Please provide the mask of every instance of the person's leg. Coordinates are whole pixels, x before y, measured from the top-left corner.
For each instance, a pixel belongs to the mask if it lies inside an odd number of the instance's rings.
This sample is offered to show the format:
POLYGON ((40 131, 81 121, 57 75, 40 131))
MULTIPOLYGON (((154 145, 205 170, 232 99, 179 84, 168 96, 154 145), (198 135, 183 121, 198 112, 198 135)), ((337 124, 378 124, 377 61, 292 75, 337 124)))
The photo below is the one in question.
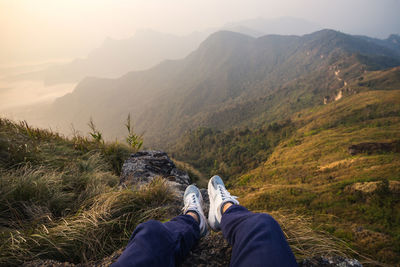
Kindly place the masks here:
POLYGON ((184 196, 184 204, 183 213, 187 215, 180 215, 165 223, 153 220, 138 225, 132 235, 127 246, 122 254, 117 261, 112 265, 113 267, 126 266, 174 266, 182 262, 185 257, 196 243, 200 237, 207 233, 206 220, 202 210, 202 198, 199 190, 192 185, 187 187, 184 196))
POLYGON ((164 223, 153 220, 148 221, 137 226, 127 246, 118 260, 112 265, 113 267, 124 266, 174 266, 178 263, 181 262, 198 240, 200 236, 200 231, 198 222, 191 215, 180 215, 168 222, 164 223))
POLYGON ((123 253, 113 265, 113 267, 122 266, 175 266, 176 263, 181 262, 200 237, 200 232, 199 225, 191 215, 181 215, 168 222, 162 223, 158 221, 152 220, 146 222, 138 225, 133 233, 131 238, 123 253))
POLYGON ((264 214, 253 213, 241 206, 234 196, 227 191, 222 180, 219 176, 213 176, 210 180, 208 186, 208 191, 210 199, 209 222, 211 228, 216 231, 222 230, 223 235, 233 247, 231 261, 231 266, 297 266, 294 256, 288 245, 283 233, 279 225, 270 215, 264 214), (228 206, 232 206, 227 209, 223 208, 228 206))
POLYGON ((231 266, 297 266, 295 258, 278 223, 269 215, 264 213, 254 213, 239 205, 232 205, 223 213, 221 221, 221 227, 223 235, 232 246, 231 266))

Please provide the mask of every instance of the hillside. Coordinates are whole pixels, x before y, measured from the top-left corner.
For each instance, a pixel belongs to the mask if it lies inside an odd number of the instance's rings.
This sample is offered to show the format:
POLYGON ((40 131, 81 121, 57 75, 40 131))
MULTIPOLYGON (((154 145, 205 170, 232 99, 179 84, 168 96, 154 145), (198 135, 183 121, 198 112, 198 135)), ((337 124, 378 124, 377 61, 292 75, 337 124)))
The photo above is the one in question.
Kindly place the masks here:
MULTIPOLYGON (((89 117, 93 116, 108 137, 121 136, 120 122, 130 111, 135 122, 136 129, 140 132, 145 131, 146 142, 151 146, 166 147, 166 143, 173 143, 187 130, 202 126, 216 128, 222 130, 237 126, 279 120, 304 108, 322 104, 325 98, 332 99, 345 89, 348 81, 357 77, 366 70, 377 70, 400 65, 399 47, 389 48, 361 38, 329 30, 325 30, 300 37, 270 35, 258 38, 231 32, 219 32, 212 35, 195 51, 183 60, 168 61, 146 71, 129 73, 118 79, 102 79, 88 78, 81 82, 72 93, 58 99, 47 113, 47 118, 62 129, 69 129, 71 121, 79 129, 83 129, 89 117)), ((341 93, 346 96, 347 91, 341 93)))
POLYGON ((240 198, 242 203, 254 210, 267 211, 275 211, 288 210, 313 217, 313 229, 322 229, 350 243, 355 250, 376 260, 390 264, 398 263, 400 256, 400 219, 399 215, 400 207, 399 195, 400 191, 400 77, 399 67, 387 70, 367 72, 347 85, 353 93, 339 100, 303 110, 287 117, 285 121, 257 127, 233 129, 228 131, 220 131, 210 128, 203 128, 189 132, 172 150, 176 158, 185 160, 209 175, 216 173, 223 175, 229 180, 230 187, 240 198))
POLYGON ((236 191, 242 198, 242 202, 254 209, 265 210, 288 209, 300 210, 313 217, 315 227, 321 228, 351 243, 357 251, 368 254, 376 260, 390 264, 398 263, 400 258, 400 219, 399 215, 400 207, 399 197, 400 191, 400 90, 388 91, 383 90, 364 92, 327 105, 300 112, 293 117, 293 123, 299 125, 291 137, 281 142, 262 165, 232 181, 236 191), (355 144, 357 149, 351 149, 355 144))
MULTIPOLYGON (((166 154, 160 151, 140 152, 129 158, 130 149, 123 144, 98 142, 96 139, 77 136, 69 140, 51 131, 30 127, 26 122, 17 123, 4 119, 0 119, 0 242, 0 266, 107 266, 117 259, 126 244, 133 230, 139 223, 152 219, 165 221, 179 214, 183 203, 181 197, 176 196, 176 190, 183 190, 188 181, 171 186, 171 175, 166 173, 173 172, 181 178, 189 178, 184 171, 177 170, 166 154), (147 184, 137 187, 137 185, 130 186, 126 179, 147 180, 147 184), (120 178, 121 164, 125 161, 132 165, 123 170, 120 178), (145 163, 146 168, 134 168, 135 163, 141 166, 145 163), (168 175, 168 180, 161 177, 164 172, 168 175), (160 154, 163 162, 160 166, 160 154)), ((331 259, 337 262, 346 262, 342 257, 355 256, 364 260, 370 260, 351 251, 343 242, 322 232, 311 229, 310 218, 302 215, 280 211, 272 211, 273 216, 279 221, 295 254, 298 261, 306 266, 316 266, 313 262, 331 259)), ((214 233, 203 238, 188 257, 182 266, 228 266, 231 249, 220 233, 214 233)), ((206 202, 207 198, 206 190, 202 189, 206 202)))
MULTIPOLYGON (((252 126, 236 127, 223 131, 217 128, 205 127, 198 128, 187 131, 179 140, 175 145, 169 146, 169 150, 177 159, 184 160, 202 171, 204 174, 209 175, 216 172, 229 177, 235 176, 254 168, 267 159, 279 143, 292 137, 298 128, 305 125, 297 120, 298 113, 290 111, 282 114, 279 120, 269 123, 262 120, 258 123, 254 123, 252 126)), ((358 77, 348 80, 347 85, 336 95, 330 97, 326 96, 324 100, 326 104, 334 103, 340 99, 336 100, 340 95, 345 98, 353 96, 355 98, 362 93, 369 91, 386 91, 399 90, 400 86, 400 66, 379 71, 365 71, 358 77)), ((366 113, 375 113, 376 109, 362 111, 366 113)), ((321 105, 316 105, 312 110, 323 107, 321 105)), ((349 114, 349 121, 354 114, 349 114)), ((332 116, 336 113, 332 110, 332 116)), ((372 114, 369 116, 376 116, 372 114)))
POLYGON ((31 127, 25 122, 17 123, 1 118, 0 123, 0 266, 21 266, 23 262, 41 259, 47 259, 77 263, 85 263, 102 259, 125 245, 136 225, 149 219, 166 219, 178 212, 172 192, 164 180, 156 179, 147 186, 137 190, 123 189, 119 188, 119 175, 122 164, 132 151, 127 146, 116 143, 101 143, 92 138, 79 136, 69 139, 50 131, 31 127))

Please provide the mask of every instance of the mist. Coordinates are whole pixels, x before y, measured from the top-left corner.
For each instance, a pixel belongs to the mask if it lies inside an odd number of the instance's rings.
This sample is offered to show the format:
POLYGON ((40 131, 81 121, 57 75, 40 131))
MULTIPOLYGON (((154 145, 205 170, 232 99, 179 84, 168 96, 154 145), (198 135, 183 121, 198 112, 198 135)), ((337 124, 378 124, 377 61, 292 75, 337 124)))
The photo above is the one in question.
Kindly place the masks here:
POLYGON ((15 82, 0 82, 0 112, 9 112, 13 110, 17 110, 22 107, 37 104, 47 104, 56 98, 64 95, 70 92, 72 92, 76 85, 76 83, 66 83, 55 85, 49 86, 45 86, 43 82, 37 81, 17 81, 15 82))
POLYGON ((92 50, 100 45, 106 37, 117 39, 129 38, 139 29, 151 29, 162 32, 180 35, 188 34, 194 31, 203 31, 210 28, 217 28, 232 22, 262 17, 263 18, 291 17, 302 18, 317 24, 324 28, 330 28, 353 34, 358 34, 384 38, 393 33, 400 33, 400 19, 398 15, 400 8, 400 2, 395 0, 356 0, 350 1, 290 0, 276 1, 254 0, 224 0, 218 1, 174 0, 164 1, 160 0, 142 1, 114 0, 91 0, 83 1, 75 0, 65 1, 43 0, 38 1, 26 0, 1 0, 0 5, 0 34, 2 40, 0 44, 0 65, 7 65, 41 61, 52 59, 84 57, 92 50))

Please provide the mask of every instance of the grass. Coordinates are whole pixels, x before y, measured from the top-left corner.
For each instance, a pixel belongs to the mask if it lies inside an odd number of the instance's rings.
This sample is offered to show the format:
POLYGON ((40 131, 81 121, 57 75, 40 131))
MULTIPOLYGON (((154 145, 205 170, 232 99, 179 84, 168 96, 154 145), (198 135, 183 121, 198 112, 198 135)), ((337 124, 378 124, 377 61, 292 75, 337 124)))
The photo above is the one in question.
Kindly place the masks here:
POLYGON ((89 198, 80 206, 78 211, 61 217, 56 217, 47 209, 39 204, 25 203, 20 211, 34 216, 32 220, 19 218, 11 221, 8 230, 3 231, 2 238, 0 265, 15 265, 27 261, 39 258, 46 258, 77 263, 83 263, 95 260, 99 260, 125 245, 137 224, 152 219, 162 219, 170 216, 171 208, 172 193, 164 180, 158 178, 146 187, 135 191, 127 189, 118 191, 114 189, 107 192, 103 192, 89 198))
POLYGON ((176 213, 175 201, 172 192, 163 178, 155 179, 148 185, 139 189, 123 189, 119 187, 119 174, 122 163, 130 151, 128 147, 118 143, 106 143, 76 135, 71 140, 47 130, 32 128, 26 122, 16 123, 0 118, 0 266, 17 266, 24 262, 42 258, 79 263, 83 263, 101 259, 124 246, 127 242, 134 228, 140 223, 150 219, 167 219, 176 213))
MULTIPOLYGON (((252 131, 237 130, 231 134, 219 133, 221 140, 231 140, 234 144, 250 143, 244 147, 251 153, 254 139, 254 151, 258 151, 258 142, 272 137, 274 144, 265 155, 267 159, 258 167, 228 182, 232 193, 240 196, 241 204, 255 211, 267 211, 279 221, 297 258, 302 259, 309 256, 334 254, 355 257, 370 265, 395 264, 400 261, 400 203, 397 192, 389 191, 389 181, 400 180, 400 159, 397 153, 380 151, 369 154, 350 155, 348 149, 349 145, 365 142, 384 142, 400 140, 400 90, 378 90, 359 93, 329 104, 302 111, 291 118, 290 134, 284 134, 272 124, 252 139, 252 131), (379 181, 379 190, 368 194, 351 190, 353 184, 379 181)), ((118 188, 118 178, 123 160, 132 151, 122 144, 101 142, 77 135, 69 139, 50 131, 33 128, 24 122, 17 123, 4 119, 0 119, 0 265, 19 265, 25 261, 42 258, 85 263, 101 259, 124 246, 136 225, 148 219, 168 220, 176 214, 177 204, 164 180, 158 179, 138 191, 118 188)), ((192 172, 192 177, 198 177, 198 182, 206 183, 204 177, 190 165, 178 163, 192 172)), ((240 161, 236 151, 231 151, 230 159, 240 161)), ((211 143, 218 140, 208 135, 203 136, 211 143)), ((218 161, 212 168, 221 169, 221 165, 218 161)), ((214 162, 210 156, 205 162, 214 162)))
POLYGON ((297 210, 312 218, 312 226, 314 230, 321 228, 348 243, 351 248, 376 261, 388 264, 394 264, 400 262, 400 203, 397 192, 392 192, 385 187, 386 181, 400 180, 400 158, 398 153, 380 151, 367 154, 350 155, 347 148, 351 145, 366 142, 387 142, 400 140, 400 90, 370 91, 347 97, 339 101, 304 111, 292 117, 292 121, 299 127, 290 139, 282 141, 274 150, 266 162, 257 168, 243 175, 230 183, 232 190, 242 198, 241 203, 255 210, 277 211, 283 209, 297 210), (352 184, 369 182, 378 181, 384 186, 373 193, 365 193, 348 190, 352 184))
POLYGON ((269 212, 265 210, 255 210, 258 212, 264 212, 268 213, 276 219, 279 223, 292 250, 297 260, 300 261, 304 259, 310 259, 317 256, 322 256, 326 257, 333 256, 340 256, 346 258, 350 258, 355 256, 364 263, 377 266, 381 265, 381 264, 368 257, 366 257, 358 253, 348 246, 348 244, 341 239, 335 237, 321 227, 317 227, 313 226, 311 217, 300 212, 292 210, 283 210, 281 209, 269 212))
MULTIPOLYGON (((8 120, 0 119, 0 144, 7 149, 2 150, 0 172, 0 266, 16 266, 28 261, 39 259, 48 259, 87 264, 101 260, 126 245, 133 230, 139 223, 152 219, 165 221, 177 215, 177 205, 173 195, 165 180, 158 178, 146 186, 139 189, 123 189, 118 187, 119 179, 117 175, 124 157, 129 150, 121 144, 100 142, 76 135, 70 140, 50 131, 31 128, 25 123, 18 124, 8 120)), ((345 255, 346 251, 330 237, 315 231, 311 228, 311 221, 305 216, 300 216, 292 212, 272 211, 272 215, 280 222, 292 248, 298 260, 320 253, 326 255, 336 254, 345 255)), ((188 164, 177 162, 178 166, 191 170, 192 176, 199 177, 197 182, 206 184, 206 180, 198 171, 188 164)))
POLYGON ((190 178, 191 182, 195 184, 200 188, 206 188, 208 184, 208 180, 209 178, 204 175, 199 171, 191 165, 188 163, 172 158, 172 160, 178 168, 187 172, 190 178))
POLYGON ((294 126, 290 120, 264 125, 263 123, 254 129, 250 129, 247 127, 239 128, 225 132, 208 128, 200 128, 187 132, 175 146, 170 148, 171 154, 178 159, 190 164, 207 176, 211 176, 217 173, 229 179, 234 178, 256 167, 262 162, 266 160, 280 140, 284 139, 289 137, 293 131, 294 126))

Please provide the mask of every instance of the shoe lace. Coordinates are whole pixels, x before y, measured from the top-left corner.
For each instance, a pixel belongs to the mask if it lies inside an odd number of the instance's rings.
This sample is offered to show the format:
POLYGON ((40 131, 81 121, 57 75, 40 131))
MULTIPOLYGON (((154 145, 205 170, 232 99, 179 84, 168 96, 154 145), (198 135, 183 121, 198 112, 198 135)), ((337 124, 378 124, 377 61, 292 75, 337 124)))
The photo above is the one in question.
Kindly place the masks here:
POLYGON ((192 194, 191 198, 190 199, 182 209, 183 212, 185 212, 189 210, 193 210, 193 209, 197 211, 198 210, 198 206, 197 199, 195 195, 196 194, 192 194))
POLYGON ((237 196, 233 196, 228 192, 230 191, 227 191, 225 187, 221 185, 219 185, 217 186, 221 196, 222 200, 223 201, 231 199, 236 199, 238 198, 237 196))

